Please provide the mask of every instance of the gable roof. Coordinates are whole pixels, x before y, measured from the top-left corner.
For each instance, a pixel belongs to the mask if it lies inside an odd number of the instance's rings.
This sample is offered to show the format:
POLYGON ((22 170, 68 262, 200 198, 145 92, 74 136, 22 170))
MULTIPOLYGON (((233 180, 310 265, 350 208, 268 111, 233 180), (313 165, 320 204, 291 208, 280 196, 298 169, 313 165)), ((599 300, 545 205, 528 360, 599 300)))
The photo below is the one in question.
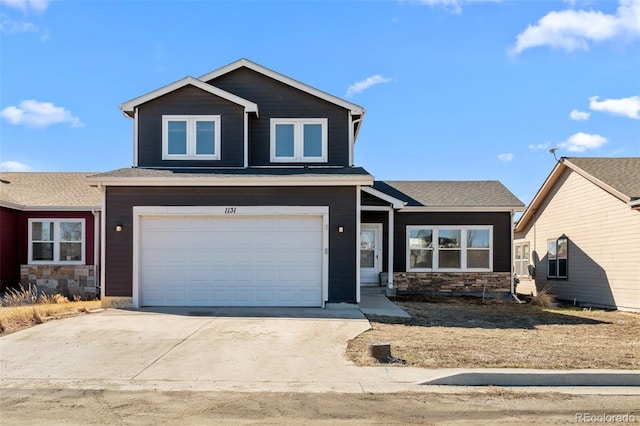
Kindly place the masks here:
POLYGON ((242 67, 245 67, 300 90, 349 110, 355 115, 364 115, 365 109, 362 107, 298 81, 246 59, 242 58, 232 63, 203 75, 198 79, 204 82, 209 81, 218 77, 236 70, 242 67))
POLYGON ((577 173, 597 186, 621 200, 633 208, 640 208, 640 157, 617 158, 613 157, 562 157, 556 164, 516 224, 516 231, 522 230, 531 219, 536 209, 542 204, 553 187, 564 171, 569 169, 577 173))
POLYGON ((198 79, 189 76, 180 80, 128 101, 122 104, 119 108, 128 116, 133 117, 135 108, 140 105, 184 87, 190 85, 244 107, 246 112, 254 112, 258 115, 258 107, 255 103, 228 92, 206 83, 198 79))
POLYGON ((101 191, 94 187, 90 187, 85 178, 94 173, 88 172, 52 172, 48 173, 32 172, 0 172, 0 206, 21 210, 79 211, 92 210, 99 210, 101 205, 101 191))
POLYGON ((568 166, 577 171, 580 169, 598 180, 602 183, 611 187, 630 200, 640 199, 640 157, 616 158, 602 158, 577 157, 564 159, 568 166))
POLYGON ((507 211, 512 210, 521 211, 525 205, 498 181, 376 181, 373 188, 406 203, 405 210, 460 211, 471 210, 494 210, 507 211))

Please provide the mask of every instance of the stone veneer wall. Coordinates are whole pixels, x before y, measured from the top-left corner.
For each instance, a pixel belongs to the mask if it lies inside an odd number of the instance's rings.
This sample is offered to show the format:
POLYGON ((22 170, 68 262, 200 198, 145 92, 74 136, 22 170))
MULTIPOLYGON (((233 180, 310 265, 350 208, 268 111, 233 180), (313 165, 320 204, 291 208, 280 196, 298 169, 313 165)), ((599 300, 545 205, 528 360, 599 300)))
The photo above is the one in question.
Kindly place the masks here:
POLYGON ((399 294, 418 294, 441 293, 457 294, 464 293, 477 293, 510 292, 510 273, 506 272, 444 272, 398 272, 394 274, 394 286, 399 294))
POLYGON ((67 297, 71 300, 75 296, 88 300, 97 298, 99 295, 94 265, 21 265, 21 283, 25 288, 27 284, 36 285, 39 292, 43 292, 48 295, 59 294, 67 297))

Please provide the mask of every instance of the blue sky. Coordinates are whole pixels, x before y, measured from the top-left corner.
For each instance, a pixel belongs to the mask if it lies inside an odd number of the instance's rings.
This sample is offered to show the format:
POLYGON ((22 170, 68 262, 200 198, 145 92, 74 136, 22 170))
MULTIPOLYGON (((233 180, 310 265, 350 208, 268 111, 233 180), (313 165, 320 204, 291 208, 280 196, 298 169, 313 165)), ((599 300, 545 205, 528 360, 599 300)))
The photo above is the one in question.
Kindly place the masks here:
POLYGON ((356 164, 364 167, 379 180, 500 180, 525 203, 529 202, 554 165, 552 146, 563 156, 640 156, 640 0, 600 1, 491 1, 473 0, 371 1, 234 1, 74 1, 0 0, 0 170, 37 171, 103 171, 132 166, 132 122, 124 117, 118 108, 121 103, 189 75, 196 77, 243 57, 310 85, 363 106, 368 111, 356 145, 356 164))

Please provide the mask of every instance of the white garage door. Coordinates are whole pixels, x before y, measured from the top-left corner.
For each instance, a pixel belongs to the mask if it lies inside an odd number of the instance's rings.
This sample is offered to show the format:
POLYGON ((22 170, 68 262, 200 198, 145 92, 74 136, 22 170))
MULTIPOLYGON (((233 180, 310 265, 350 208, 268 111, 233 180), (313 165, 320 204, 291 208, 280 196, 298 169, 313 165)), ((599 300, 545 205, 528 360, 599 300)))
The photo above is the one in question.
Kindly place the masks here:
POLYGON ((140 306, 322 306, 322 216, 148 216, 140 218, 139 288, 140 306))

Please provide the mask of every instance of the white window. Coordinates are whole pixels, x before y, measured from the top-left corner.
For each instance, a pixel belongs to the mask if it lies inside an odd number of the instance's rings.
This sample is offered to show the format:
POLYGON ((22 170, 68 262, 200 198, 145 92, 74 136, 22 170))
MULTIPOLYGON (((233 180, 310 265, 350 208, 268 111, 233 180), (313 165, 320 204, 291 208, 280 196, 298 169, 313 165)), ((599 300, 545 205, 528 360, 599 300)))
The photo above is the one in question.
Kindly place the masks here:
POLYGON ((327 162, 327 119, 275 119, 271 119, 270 141, 271 162, 327 162))
POLYGON ((407 227, 407 271, 492 271, 492 226, 431 226, 413 225, 407 227))
POLYGON ((166 160, 190 160, 194 159, 203 160, 220 160, 221 124, 220 115, 191 116, 171 115, 165 115, 163 119, 162 147, 163 151, 162 158, 166 160))
POLYGON ((529 257, 530 259, 530 246, 528 242, 522 243, 515 244, 515 264, 514 270, 515 274, 519 277, 525 277, 530 276, 529 266, 530 264, 529 257))
POLYGON ((568 279, 568 238, 564 235, 559 238, 554 240, 548 240, 547 262, 548 266, 547 274, 547 278, 568 279))
POLYGON ((29 247, 28 252, 30 264, 84 264, 85 244, 85 219, 29 219, 29 247))

